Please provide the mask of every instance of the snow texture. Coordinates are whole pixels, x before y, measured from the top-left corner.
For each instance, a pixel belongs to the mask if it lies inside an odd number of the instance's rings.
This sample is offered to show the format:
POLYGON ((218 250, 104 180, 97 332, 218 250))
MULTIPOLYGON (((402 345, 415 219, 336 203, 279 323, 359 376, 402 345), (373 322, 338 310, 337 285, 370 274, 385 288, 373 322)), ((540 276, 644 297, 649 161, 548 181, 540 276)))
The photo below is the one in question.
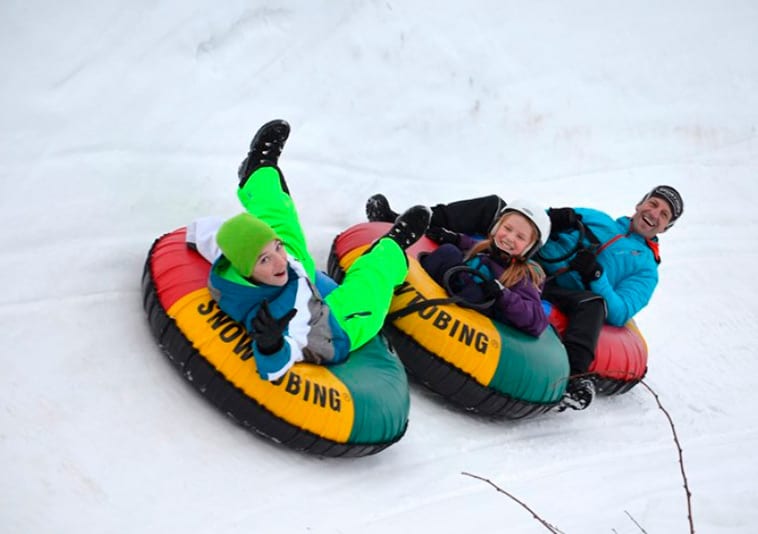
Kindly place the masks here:
POLYGON ((2 352, 0 358, 0 531, 4 533, 228 533, 545 532, 525 509, 466 472, 491 479, 566 533, 640 533, 627 513, 650 533, 688 532, 686 501, 675 448, 666 418, 644 387, 598 401, 585 412, 546 415, 522 422, 493 421, 460 412, 414 384, 409 429, 403 440, 375 456, 358 459, 324 459, 290 451, 235 425, 185 383, 156 346, 142 310, 140 280, 146 254, 155 237, 205 215, 231 216, 241 210, 235 195, 237 166, 258 126, 272 118, 286 118, 294 129, 281 159, 314 255, 323 269, 333 237, 364 218, 364 200, 383 191, 397 208, 487 194, 535 198, 547 206, 594 206, 617 216, 630 215, 641 196, 657 183, 674 184, 686 200, 684 217, 661 238, 660 284, 652 301, 636 318, 651 348, 648 381, 672 415, 681 439, 697 531, 717 534, 754 533, 758 519, 756 296, 758 165, 758 3, 751 0, 639 2, 478 0, 457 2, 343 0, 259 2, 198 0, 66 2, 4 0, 0 8, 0 216, 2 352))

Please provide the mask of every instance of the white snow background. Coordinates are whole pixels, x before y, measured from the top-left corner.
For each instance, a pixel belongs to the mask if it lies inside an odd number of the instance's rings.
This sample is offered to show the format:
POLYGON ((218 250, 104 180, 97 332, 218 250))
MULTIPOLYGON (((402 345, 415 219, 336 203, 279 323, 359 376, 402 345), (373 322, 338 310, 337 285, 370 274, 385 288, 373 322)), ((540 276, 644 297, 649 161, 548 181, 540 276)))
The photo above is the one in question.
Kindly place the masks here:
POLYGON ((682 444, 695 526, 699 533, 749 533, 758 528, 756 293, 758 170, 758 3, 752 0, 578 1, 473 0, 468 2, 338 0, 261 2, 196 0, 67 2, 4 0, 0 5, 0 264, 2 343, 0 368, 0 533, 228 533, 545 532, 545 528, 517 503, 463 471, 488 478, 566 533, 636 533, 662 533, 689 532, 686 501, 676 448, 665 415, 641 385, 621 396, 600 398, 585 412, 550 414, 519 422, 495 421, 462 413, 416 385, 412 386, 410 424, 404 439, 377 455, 358 459, 325 459, 290 451, 237 426, 191 388, 157 348, 142 309, 140 283, 144 260, 154 239, 200 216, 236 214, 236 168, 258 126, 272 118, 287 118, 293 130, 280 162, 297 202, 313 254, 323 269, 335 234, 364 219, 364 201, 372 193, 385 192, 397 209, 495 192, 508 199, 528 196, 553 206, 589 206, 628 216, 643 194, 659 182, 676 186, 685 198, 685 215, 661 240, 660 283, 651 304, 636 317, 650 349, 648 381, 672 416, 682 444))

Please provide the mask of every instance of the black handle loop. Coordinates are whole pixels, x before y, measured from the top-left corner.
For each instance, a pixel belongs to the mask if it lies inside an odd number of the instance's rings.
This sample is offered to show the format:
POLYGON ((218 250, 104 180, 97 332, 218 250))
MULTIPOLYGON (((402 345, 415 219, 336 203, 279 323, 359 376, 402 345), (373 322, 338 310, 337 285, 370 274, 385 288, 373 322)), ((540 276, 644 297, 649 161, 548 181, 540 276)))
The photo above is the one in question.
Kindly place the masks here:
POLYGON ((483 281, 487 281, 484 275, 478 270, 465 265, 455 266, 447 270, 443 276, 443 286, 447 293, 458 300, 459 305, 471 308, 477 310, 483 310, 487 309, 493 305, 496 299, 493 298, 486 301, 475 303, 470 302, 456 293, 452 287, 451 282, 452 279, 462 273, 466 273, 483 281))
POLYGON ((461 273, 466 272, 485 280, 484 275, 479 271, 473 268, 463 265, 453 267, 447 270, 443 277, 443 287, 449 296, 444 298, 428 299, 418 301, 394 312, 389 313, 386 317, 385 322, 390 322, 426 308, 441 305, 455 304, 459 306, 469 308, 478 311, 486 309, 493 305, 496 299, 491 299, 487 301, 479 303, 472 303, 455 293, 450 286, 450 279, 461 273))

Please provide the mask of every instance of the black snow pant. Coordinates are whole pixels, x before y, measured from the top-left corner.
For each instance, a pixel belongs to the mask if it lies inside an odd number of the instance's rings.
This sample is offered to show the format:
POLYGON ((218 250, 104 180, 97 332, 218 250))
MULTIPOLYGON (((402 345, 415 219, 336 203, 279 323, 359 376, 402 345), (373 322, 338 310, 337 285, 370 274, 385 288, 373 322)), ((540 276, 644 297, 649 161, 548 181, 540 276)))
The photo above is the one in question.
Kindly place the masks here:
POLYGON ((553 280, 549 280, 546 285, 542 296, 567 316, 567 326, 562 339, 568 355, 571 375, 585 374, 594 360, 599 335, 605 320, 606 314, 605 302, 602 297, 590 291, 584 290, 565 289, 557 285, 553 280))
POLYGON ((432 215, 430 226, 439 226, 458 233, 487 235, 491 228, 497 220, 498 215, 506 203, 496 195, 476 198, 453 202, 448 204, 439 204, 432 207, 432 215))

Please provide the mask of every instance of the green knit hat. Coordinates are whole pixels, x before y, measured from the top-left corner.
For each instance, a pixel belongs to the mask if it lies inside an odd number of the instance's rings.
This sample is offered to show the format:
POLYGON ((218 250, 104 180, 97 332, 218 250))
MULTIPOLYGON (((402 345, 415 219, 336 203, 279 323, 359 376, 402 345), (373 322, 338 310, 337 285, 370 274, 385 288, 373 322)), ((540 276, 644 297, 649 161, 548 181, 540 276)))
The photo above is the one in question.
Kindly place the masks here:
POLYGON ((248 277, 252 275, 257 260, 263 248, 270 242, 279 238, 270 226, 260 219, 248 213, 242 213, 225 221, 220 227, 216 237, 217 243, 224 255, 235 269, 244 277, 248 277))

